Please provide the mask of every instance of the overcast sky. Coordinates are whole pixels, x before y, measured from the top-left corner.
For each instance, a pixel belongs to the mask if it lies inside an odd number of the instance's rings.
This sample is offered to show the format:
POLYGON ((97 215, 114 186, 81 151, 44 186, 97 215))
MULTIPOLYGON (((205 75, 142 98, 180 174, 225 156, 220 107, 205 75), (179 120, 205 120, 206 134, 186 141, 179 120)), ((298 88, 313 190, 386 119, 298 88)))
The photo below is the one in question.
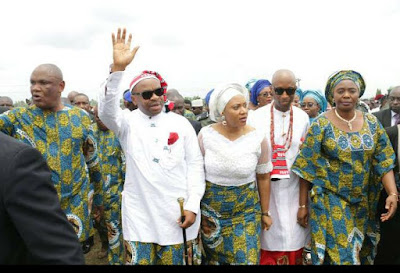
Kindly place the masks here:
POLYGON ((217 84, 223 82, 236 82, 243 85, 251 78, 270 78, 277 69, 286 68, 292 70, 300 81, 301 89, 324 89, 327 78, 335 71, 343 69, 352 69, 361 73, 366 81, 367 89, 364 97, 374 96, 378 87, 385 94, 390 86, 400 85, 400 0, 337 0, 331 1, 309 0, 244 0, 239 1, 229 0, 176 1, 166 0, 138 1, 134 0, 92 1, 77 0, 61 1, 23 1, 13 0, 2 6, 0 57, 0 95, 10 96, 16 101, 30 97, 29 80, 32 71, 38 64, 53 63, 59 66, 63 72, 66 85, 63 96, 72 90, 81 91, 96 100, 99 85, 107 77, 109 65, 112 61, 111 33, 116 31, 118 27, 126 27, 129 33, 133 34, 133 45, 141 45, 135 59, 128 69, 125 80, 127 88, 132 77, 146 69, 158 71, 167 81, 169 88, 175 88, 185 96, 203 96, 217 84))

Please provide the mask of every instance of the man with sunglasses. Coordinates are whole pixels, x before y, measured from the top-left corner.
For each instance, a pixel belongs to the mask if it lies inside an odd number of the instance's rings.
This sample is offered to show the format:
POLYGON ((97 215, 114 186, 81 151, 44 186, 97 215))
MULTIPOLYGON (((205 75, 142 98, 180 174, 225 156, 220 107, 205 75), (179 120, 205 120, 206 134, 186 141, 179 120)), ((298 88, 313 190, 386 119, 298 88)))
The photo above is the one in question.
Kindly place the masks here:
POLYGON ((289 70, 279 70, 274 73, 272 80, 272 85, 273 102, 255 111, 251 120, 251 125, 257 129, 262 131, 269 140, 273 169, 271 176, 270 204, 268 217, 271 217, 273 221, 271 228, 267 231, 263 230, 261 237, 261 255, 260 264, 300 264, 302 260, 303 248, 309 240, 309 235, 310 231, 308 225, 302 226, 297 222, 298 214, 306 213, 307 209, 305 200, 299 200, 300 196, 300 190, 299 177, 290 170, 309 126, 309 119, 307 114, 299 108, 292 105, 296 89, 296 78, 293 72, 289 70))
POLYGON ((137 105, 138 109, 131 111, 119 108, 119 99, 125 88, 121 84, 125 69, 133 60, 138 48, 130 49, 132 34, 126 42, 126 30, 118 29, 117 37, 113 33, 113 61, 112 72, 100 92, 99 97, 99 119, 117 135, 126 158, 126 174, 122 197, 122 229, 127 254, 126 261, 131 264, 156 264, 160 265, 171 264, 183 264, 184 248, 184 242, 182 228, 186 229, 187 246, 191 246, 193 241, 197 236, 200 225, 200 202, 205 190, 205 181, 203 161, 195 131, 187 119, 165 108, 164 95, 168 85, 158 73, 151 71, 144 71, 132 80, 130 87, 133 102, 137 105), (180 197, 184 197, 184 220, 181 224, 179 204, 176 200, 180 197))

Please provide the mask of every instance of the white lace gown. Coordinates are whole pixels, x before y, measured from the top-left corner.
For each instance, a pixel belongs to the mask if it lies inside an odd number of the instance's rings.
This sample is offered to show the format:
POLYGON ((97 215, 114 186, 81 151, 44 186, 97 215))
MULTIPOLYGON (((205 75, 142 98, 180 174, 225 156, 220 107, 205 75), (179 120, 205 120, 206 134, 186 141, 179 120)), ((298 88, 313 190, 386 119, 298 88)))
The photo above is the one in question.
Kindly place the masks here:
POLYGON ((199 136, 200 146, 204 157, 207 185, 205 193, 201 202, 202 220, 202 241, 206 255, 203 259, 205 264, 259 264, 261 220, 258 191, 255 187, 256 173, 268 173, 273 169, 269 156, 267 140, 255 130, 248 133, 233 141, 228 139, 218 132, 211 125, 201 129, 199 136))

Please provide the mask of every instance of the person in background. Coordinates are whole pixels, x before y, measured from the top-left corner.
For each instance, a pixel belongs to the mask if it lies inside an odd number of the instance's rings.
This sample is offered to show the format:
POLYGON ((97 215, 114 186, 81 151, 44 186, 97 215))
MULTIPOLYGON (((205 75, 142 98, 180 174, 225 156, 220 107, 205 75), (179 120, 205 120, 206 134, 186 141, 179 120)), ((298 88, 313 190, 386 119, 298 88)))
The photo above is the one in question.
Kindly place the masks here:
POLYGON ((274 223, 269 230, 263 230, 261 236, 261 254, 260 265, 282 264, 298 265, 303 263, 303 249, 309 241, 310 227, 300 225, 297 221, 298 214, 307 209, 305 204, 300 199, 300 188, 299 177, 290 170, 309 126, 309 116, 299 108, 292 105, 296 89, 296 78, 293 72, 289 70, 283 69, 275 72, 272 79, 273 102, 256 110, 253 115, 250 125, 262 132, 267 139, 272 160, 273 168, 271 172, 271 188, 269 208, 274 223))
MULTIPOLYGON (((179 115, 184 115, 185 110, 184 105, 184 99, 182 95, 175 89, 169 89, 166 94, 168 100, 174 103, 174 107, 172 111, 173 112, 179 115)), ((201 123, 195 120, 188 119, 189 123, 190 122, 194 129, 196 133, 197 136, 201 129, 202 128, 201 123)))
POLYGON ((200 122, 203 128, 204 127, 213 123, 209 117, 209 113, 206 111, 204 111, 204 104, 203 99, 196 99, 192 101, 192 110, 193 112, 196 116, 196 120, 200 122))
POLYGON ((211 95, 214 90, 213 88, 211 91, 210 89, 209 93, 208 91, 204 99, 205 103, 205 109, 208 113, 210 112, 209 109, 209 103, 211 95))
POLYGON ((185 108, 185 109, 191 111, 192 109, 192 107, 191 100, 187 99, 184 100, 185 108))
POLYGON ((388 101, 389 107, 390 108, 375 112, 371 113, 376 116, 379 121, 385 128, 388 127, 394 126, 400 123, 400 86, 395 86, 391 91, 388 97, 388 101))
POLYGON ((137 107, 132 101, 131 94, 129 89, 128 89, 124 91, 123 96, 123 101, 125 109, 132 111, 136 109, 137 109, 137 107))
POLYGON ((308 131, 306 138, 292 167, 292 171, 301 177, 301 201, 307 208, 309 201, 308 193, 310 189, 310 217, 307 209, 298 215, 298 221, 302 226, 311 225, 311 256, 313 265, 327 264, 340 265, 372 264, 376 253, 378 220, 376 216, 378 197, 383 184, 388 196, 385 203, 385 212, 379 216, 382 223, 392 218, 397 208, 398 193, 396 187, 393 173, 395 154, 385 131, 374 115, 356 110, 356 104, 365 91, 365 81, 358 72, 350 70, 343 70, 335 73, 328 79, 325 90, 325 96, 330 103, 335 106, 333 110, 324 113, 316 118, 308 131))
MULTIPOLYGON (((382 110, 378 112, 373 113, 385 128, 396 155, 394 173, 398 193, 400 190, 399 163, 399 140, 398 142, 399 132, 398 128, 400 119, 399 115, 400 111, 400 85, 393 88, 388 96, 389 105, 389 109, 382 110)), ((392 220, 380 222, 380 238, 374 264, 400 264, 400 252, 398 246, 400 243, 398 232, 400 228, 400 210, 397 210, 392 220)), ((385 203, 388 196, 385 190, 383 188, 379 198, 377 211, 379 215, 386 212, 385 203)))
POLYGON ((2 106, 0 106, 0 114, 1 114, 9 110, 8 107, 2 106))
POLYGON ((73 105, 74 97, 81 92, 74 91, 70 91, 67 96, 68 100, 69 100, 69 104, 72 105, 73 105))
POLYGON ((0 264, 39 264, 43 265, 48 264, 71 265, 85 264, 81 247, 74 230, 68 221, 60 206, 59 200, 51 178, 51 173, 46 162, 37 150, 0 132, 0 210, 0 264))
POLYGON ((303 91, 299 88, 297 88, 295 94, 293 101, 293 105, 300 108, 301 107, 300 104, 302 100, 303 96, 303 91))
POLYGON ((90 126, 91 122, 88 114, 83 110, 77 107, 71 107, 62 104, 61 97, 65 84, 61 70, 55 64, 41 64, 33 70, 30 79, 30 90, 34 104, 28 107, 18 107, 0 115, 0 130, 5 133, 37 149, 44 157, 52 173, 51 178, 59 196, 61 207, 74 228, 85 253, 89 252, 92 244, 87 245, 85 242, 95 234, 90 216, 93 204, 96 208, 102 205, 102 201, 98 194, 102 188, 100 168, 96 151, 89 153, 89 146, 95 147, 96 145, 90 126), (92 182, 94 186, 94 193, 89 189, 92 182))
MULTIPOLYGON (((257 81, 257 79, 256 78, 252 78, 246 82, 245 87, 248 91, 249 93, 249 97, 251 97, 251 89, 253 86, 257 81)), ((251 110, 255 110, 256 107, 254 106, 250 99, 248 106, 248 109, 251 110)))
POLYGON ((9 111, 10 110, 13 108, 14 108, 14 104, 11 98, 6 96, 0 96, 0 106, 7 107, 9 111))
POLYGON ((74 97, 72 105, 76 106, 86 111, 89 115, 92 121, 94 121, 94 116, 92 111, 92 107, 91 107, 89 98, 86 94, 82 93, 79 93, 74 96, 74 97))
POLYGON ((197 237, 200 225, 200 201, 204 193, 205 186, 203 161, 195 132, 186 118, 171 112, 165 105, 164 96, 167 89, 167 82, 156 72, 146 70, 132 80, 130 86, 133 102, 138 105, 138 109, 131 112, 127 109, 122 110, 119 105, 119 99, 124 90, 121 79, 127 66, 132 62, 138 48, 130 49, 132 37, 131 34, 126 42, 126 30, 118 29, 117 35, 112 34, 113 50, 113 61, 112 72, 99 93, 99 118, 118 138, 126 158, 126 176, 122 196, 121 210, 122 216, 122 228, 126 251, 126 264, 180 265, 184 263, 184 247, 182 233, 182 228, 186 229, 187 245, 190 249, 193 240, 197 237), (180 197, 184 198, 184 211, 185 221, 181 222, 180 206, 176 200, 180 197))
POLYGON ((247 115, 248 91, 237 83, 217 86, 211 94, 210 103, 210 118, 217 123, 202 128, 199 137, 199 141, 205 164, 206 190, 201 202, 202 221, 201 226, 201 239, 206 254, 202 257, 202 264, 220 265, 229 264, 239 265, 258 264, 260 256, 260 235, 261 227, 267 231, 273 223, 269 210, 269 204, 270 184, 269 173, 272 169, 270 154, 265 136, 246 123, 247 115))
POLYGON ((310 125, 314 119, 320 114, 326 111, 327 106, 327 102, 324 96, 325 95, 322 95, 320 91, 316 90, 305 90, 303 93, 301 102, 300 103, 301 109, 305 111, 308 115, 310 119, 310 125))
POLYGON ((252 87, 250 93, 250 100, 254 106, 254 110, 255 110, 266 105, 271 103, 273 98, 272 95, 272 91, 271 84, 268 80, 264 79, 259 79, 252 87))
POLYGON ((122 233, 121 216, 121 195, 123 188, 125 177, 125 158, 120 144, 115 134, 104 125, 98 116, 98 109, 96 105, 93 110, 95 119, 95 122, 92 126, 95 138, 98 145, 98 152, 100 165, 103 181, 103 186, 102 195, 104 211, 99 212, 95 219, 98 224, 98 229, 102 243, 102 247, 100 252, 98 258, 108 257, 108 261, 110 265, 122 265, 124 262, 124 245, 122 233), (101 238, 105 235, 105 239, 101 238))

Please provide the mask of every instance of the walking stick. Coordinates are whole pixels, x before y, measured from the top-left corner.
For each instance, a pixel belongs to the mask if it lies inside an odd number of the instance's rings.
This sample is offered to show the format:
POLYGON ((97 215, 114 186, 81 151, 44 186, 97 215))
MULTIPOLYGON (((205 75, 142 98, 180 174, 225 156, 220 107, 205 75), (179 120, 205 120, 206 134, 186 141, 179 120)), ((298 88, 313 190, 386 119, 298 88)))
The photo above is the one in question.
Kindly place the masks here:
MULTIPOLYGON (((185 228, 182 228, 183 233, 184 249, 185 264, 188 265, 188 253, 187 246, 186 233, 185 228)), ((182 197, 180 197, 176 200, 179 202, 181 214, 181 222, 182 224, 185 220, 183 204, 184 204, 184 198, 182 197)))

